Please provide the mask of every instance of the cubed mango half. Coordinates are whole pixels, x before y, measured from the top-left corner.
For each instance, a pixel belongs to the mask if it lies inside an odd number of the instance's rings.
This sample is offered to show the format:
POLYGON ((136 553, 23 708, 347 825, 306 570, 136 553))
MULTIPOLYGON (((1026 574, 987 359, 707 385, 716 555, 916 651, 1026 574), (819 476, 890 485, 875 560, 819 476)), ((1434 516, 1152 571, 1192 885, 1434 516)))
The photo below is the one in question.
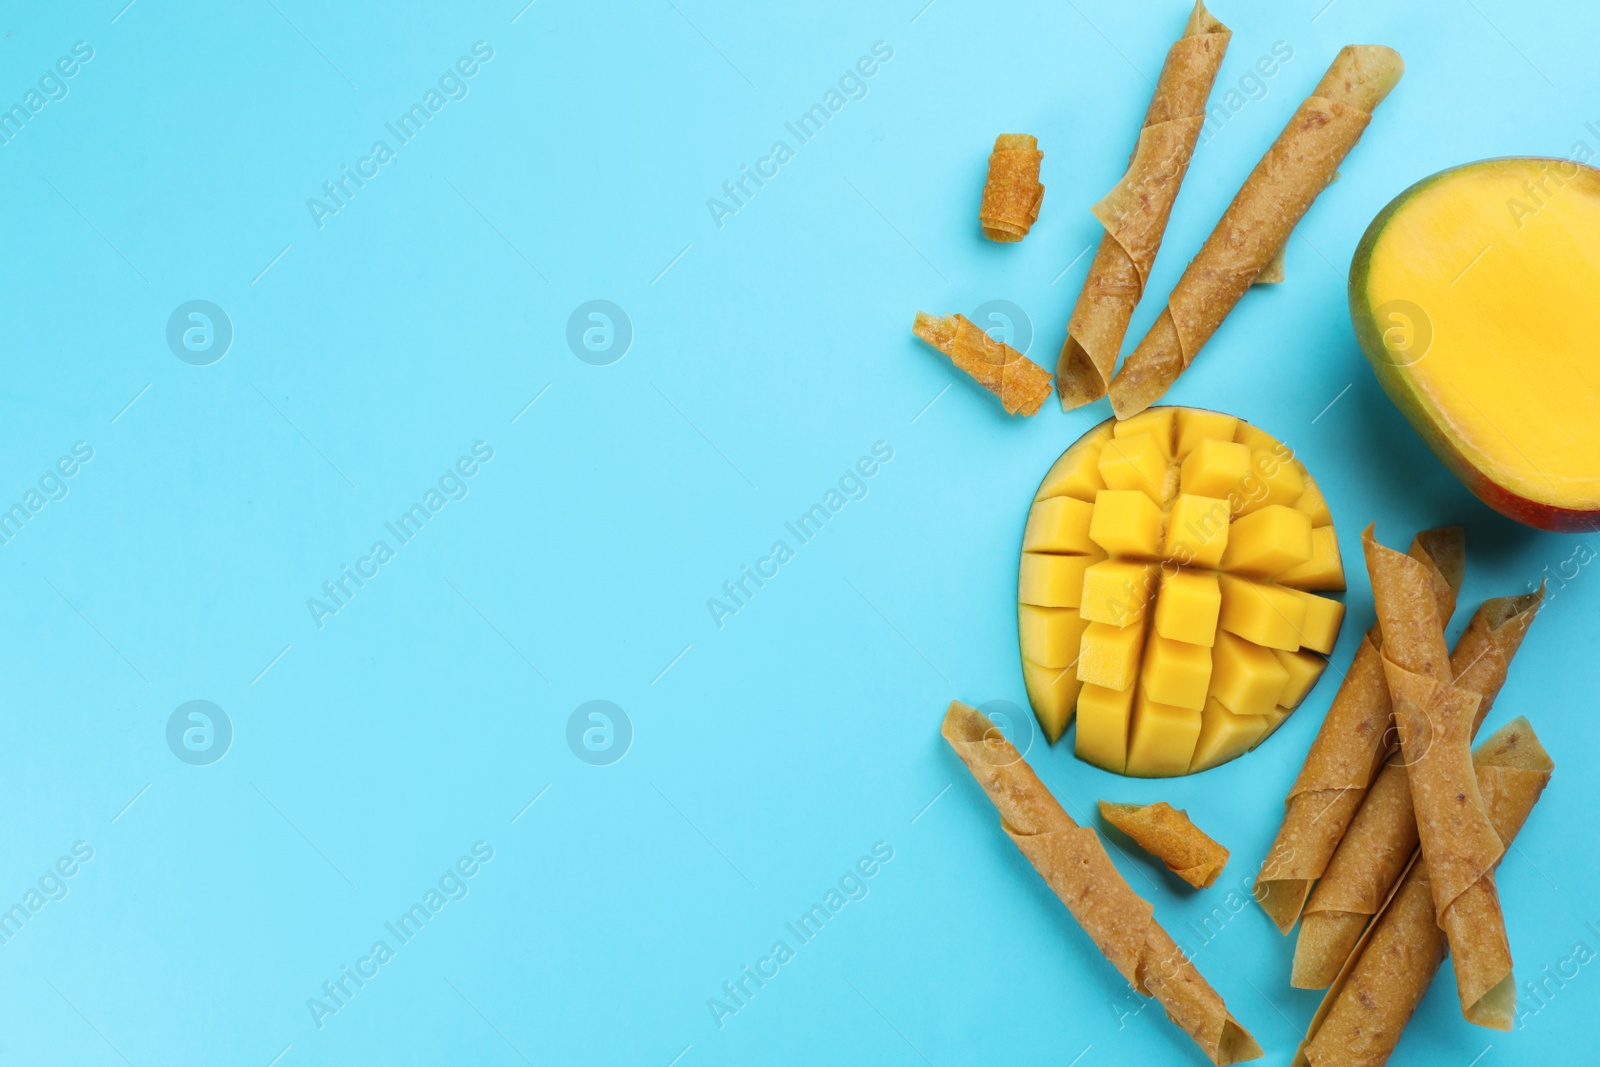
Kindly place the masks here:
POLYGON ((1075 721, 1079 758, 1123 774, 1142 776, 1177 775, 1212 767, 1259 745, 1305 698, 1323 672, 1342 622, 1343 604, 1315 594, 1342 589, 1345 577, 1326 500, 1301 462, 1272 435, 1230 415, 1187 408, 1153 407, 1127 420, 1101 422, 1060 455, 1038 488, 1024 532, 1019 582, 1018 632, 1025 685, 1044 733, 1052 742, 1075 721))

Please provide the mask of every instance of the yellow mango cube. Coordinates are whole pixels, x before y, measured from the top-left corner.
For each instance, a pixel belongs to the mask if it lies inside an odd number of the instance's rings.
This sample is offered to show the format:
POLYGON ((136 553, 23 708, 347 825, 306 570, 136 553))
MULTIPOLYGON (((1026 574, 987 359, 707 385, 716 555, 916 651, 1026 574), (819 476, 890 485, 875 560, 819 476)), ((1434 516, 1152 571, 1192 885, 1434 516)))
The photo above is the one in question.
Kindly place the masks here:
POLYGON ((1182 492, 1175 498, 1168 520, 1161 556, 1184 566, 1215 568, 1222 564, 1230 533, 1230 507, 1225 499, 1182 492))
POLYGON ((1213 650, 1213 664, 1210 694, 1235 715, 1267 715, 1276 707, 1288 684, 1289 672, 1270 650, 1225 632, 1220 634, 1213 650))
POLYGON ((1154 407, 1124 420, 1118 420, 1114 423, 1113 438, 1124 438, 1143 433, 1150 433, 1156 440, 1169 460, 1174 457, 1175 417, 1178 409, 1170 407, 1154 407))
POLYGON ((1234 501, 1237 514, 1247 514, 1264 507, 1274 505, 1292 506, 1303 496, 1304 476, 1298 463, 1286 449, 1287 448, 1256 448, 1250 450, 1251 460, 1250 471, 1239 497, 1234 501))
POLYGON ((1230 525, 1222 567, 1232 572, 1259 577, 1273 577, 1312 559, 1312 529, 1309 517, 1287 506, 1269 505, 1239 517, 1230 525))
POLYGON ((1228 442, 1233 442, 1239 421, 1237 417, 1199 409, 1186 408, 1178 410, 1175 455, 1180 459, 1186 457, 1204 438, 1228 442))
POLYGON ((1023 604, 1019 606, 1019 640, 1022 657, 1047 668, 1064 668, 1076 664, 1082 634, 1087 625, 1075 609, 1043 607, 1023 604))
POLYGON ((1052 743, 1059 739, 1071 721, 1082 683, 1078 680, 1074 669, 1050 667, 1031 662, 1025 658, 1023 662, 1023 675, 1028 698, 1047 740, 1052 743))
POLYGON ((1187 774, 1202 723, 1200 711, 1160 703, 1141 693, 1135 701, 1132 729, 1128 745, 1126 774, 1148 777, 1161 777, 1187 774))
POLYGON ((1263 430, 1247 422, 1240 420, 1236 428, 1234 440, 1253 450, 1263 449, 1272 450, 1277 448, 1280 442, 1263 430))
POLYGON ((1207 647, 1214 645, 1221 603, 1220 587, 1216 573, 1184 569, 1164 577, 1157 595, 1154 617, 1155 632, 1162 638, 1207 647))
POLYGON ((1284 691, 1278 699, 1279 706, 1291 710, 1298 707, 1312 689, 1327 665, 1325 658, 1312 652, 1274 650, 1274 654, 1289 674, 1284 691))
POLYGON ((1077 670, 1079 679, 1084 682, 1120 691, 1131 688, 1137 676, 1144 634, 1141 626, 1116 627, 1105 623, 1094 622, 1086 627, 1081 639, 1077 670))
POLYGON ((1092 515, 1087 531, 1088 539, 1112 555, 1152 559, 1159 554, 1161 537, 1162 513, 1148 495, 1140 491, 1107 489, 1099 492, 1091 509, 1092 515))
MULTIPOLYGON (((1292 709, 1281 706, 1277 706, 1265 716, 1268 724, 1268 728, 1266 736, 1270 736, 1292 713, 1292 709)), ((1263 741, 1267 738, 1263 737, 1263 741)))
POLYGON ((1019 572, 1019 603, 1049 607, 1078 608, 1081 601, 1087 569, 1100 557, 1077 555, 1061 555, 1023 552, 1019 572))
POLYGON ((1134 696, 1133 687, 1120 691, 1087 684, 1080 690, 1077 706, 1077 728, 1075 750, 1076 757, 1114 773, 1125 773, 1128 739, 1134 696))
POLYGON ((1313 527, 1311 534, 1312 555, 1309 560, 1280 574, 1277 579, 1282 584, 1298 589, 1312 591, 1342 591, 1347 588, 1336 532, 1332 526, 1313 527))
POLYGON ((1206 702, 1212 668, 1212 651, 1208 646, 1172 640, 1153 634, 1146 645, 1140 674, 1143 692, 1153 701, 1195 711, 1201 710, 1206 702))
POLYGON ((1168 497, 1168 468, 1167 450, 1151 433, 1141 433, 1114 438, 1106 443, 1099 458, 1099 472, 1108 489, 1140 491, 1158 503, 1168 497))
POLYGON ((1036 496, 1036 500, 1060 496, 1065 496, 1084 501, 1092 501, 1096 493, 1105 486, 1099 471, 1100 446, 1081 444, 1058 458, 1047 473, 1036 496))
POLYGON ((1319 488, 1307 476, 1305 490, 1295 505, 1296 509, 1305 513, 1311 518, 1314 529, 1332 526, 1331 512, 1319 488))
POLYGON ((1250 450, 1243 445, 1208 438, 1200 440, 1183 460, 1180 469, 1179 487, 1181 492, 1202 496, 1230 500, 1238 498, 1252 475, 1250 464, 1250 450))
POLYGON ((1326 654, 1331 652, 1336 642, 1345 609, 1344 603, 1310 593, 1298 592, 1295 594, 1306 604, 1305 617, 1301 627, 1301 646, 1326 654))
POLYGON ((1132 626, 1141 622, 1158 584, 1158 564, 1106 559, 1091 564, 1083 573, 1079 610, 1084 619, 1119 627, 1132 626))
POLYGON ((1208 700, 1201 713, 1201 727, 1189 768, 1191 773, 1217 766, 1241 755, 1256 745, 1268 733, 1269 721, 1265 715, 1236 715, 1215 699, 1208 700))
POLYGON ((1095 504, 1068 496, 1059 496, 1039 501, 1030 509, 1025 528, 1023 551, 1075 554, 1094 554, 1095 548, 1089 537, 1091 521, 1096 512, 1095 504))
POLYGON ((1272 649, 1293 650, 1301 647, 1307 606, 1304 595, 1296 591, 1227 574, 1218 576, 1221 592, 1220 629, 1239 636, 1246 640, 1272 649))

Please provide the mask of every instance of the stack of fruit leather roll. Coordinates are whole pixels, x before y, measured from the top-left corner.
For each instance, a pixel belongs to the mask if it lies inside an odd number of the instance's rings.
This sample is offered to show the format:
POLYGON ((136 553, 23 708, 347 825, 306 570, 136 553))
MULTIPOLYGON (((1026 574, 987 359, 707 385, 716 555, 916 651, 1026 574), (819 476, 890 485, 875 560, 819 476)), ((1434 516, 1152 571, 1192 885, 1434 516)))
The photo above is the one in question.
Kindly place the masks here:
MULTIPOLYGON (((1322 1003, 1293 1062, 1293 1067, 1377 1067, 1387 1061, 1446 955, 1447 937, 1436 921, 1429 867, 1419 856, 1322 1003)), ((1496 835, 1508 843, 1517 835, 1552 775, 1554 765, 1526 719, 1520 717, 1494 733, 1474 754, 1475 782, 1496 835)))
MULTIPOLYGON (((1285 802, 1285 817, 1255 884, 1255 898, 1285 935, 1297 920, 1315 881, 1321 877, 1375 778, 1393 740, 1390 696, 1379 650, 1384 640, 1381 628, 1375 625, 1365 636, 1285 802)), ((1429 574, 1437 616, 1447 618, 1452 614, 1465 569, 1465 540, 1459 527, 1422 531, 1413 541, 1409 553, 1429 574)))
MULTIPOLYGON (((1296 945, 1291 984, 1299 988, 1326 988, 1344 965, 1372 915, 1377 913, 1404 871, 1419 841, 1408 775, 1402 759, 1384 767, 1363 802, 1306 907, 1296 945)), ((1474 733, 1486 717, 1506 679, 1512 658, 1518 650, 1543 600, 1543 589, 1538 593, 1490 599, 1477 610, 1450 656, 1456 685, 1479 696, 1474 733)))

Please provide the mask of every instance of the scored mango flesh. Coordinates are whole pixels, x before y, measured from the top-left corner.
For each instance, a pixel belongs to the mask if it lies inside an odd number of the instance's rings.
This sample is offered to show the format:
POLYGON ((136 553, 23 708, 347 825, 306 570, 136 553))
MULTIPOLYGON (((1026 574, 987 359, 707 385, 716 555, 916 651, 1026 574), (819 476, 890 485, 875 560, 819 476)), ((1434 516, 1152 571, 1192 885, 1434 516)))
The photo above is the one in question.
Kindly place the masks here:
POLYGON ((1344 604, 1317 593, 1345 589, 1342 563, 1327 503, 1304 468, 1277 439, 1234 417, 1191 408, 1157 407, 1128 420, 1103 422, 1066 450, 1046 474, 1028 514, 1019 574, 1019 636, 1028 698, 1047 737, 1056 741, 1076 715, 1076 755, 1116 773, 1145 777, 1184 775, 1219 765, 1257 746, 1305 699, 1325 667, 1343 619, 1344 604))

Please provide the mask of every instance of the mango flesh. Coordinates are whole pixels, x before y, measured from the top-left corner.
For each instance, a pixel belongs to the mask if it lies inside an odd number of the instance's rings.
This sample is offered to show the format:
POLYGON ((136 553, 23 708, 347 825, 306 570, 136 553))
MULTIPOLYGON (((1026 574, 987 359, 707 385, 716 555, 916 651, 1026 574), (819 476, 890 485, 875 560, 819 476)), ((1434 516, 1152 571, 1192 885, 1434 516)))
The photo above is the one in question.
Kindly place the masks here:
POLYGON ((1405 190, 1372 221, 1350 266, 1349 300, 1356 337, 1385 391, 1444 463, 1478 498, 1509 517, 1537 528, 1570 531, 1600 529, 1600 301, 1600 171, 1566 160, 1523 158, 1480 161, 1441 172, 1405 190))
POLYGON ((1076 716, 1075 754, 1085 761, 1117 773, 1145 777, 1184 775, 1224 763, 1259 745, 1306 696, 1322 673, 1343 617, 1343 604, 1316 593, 1344 589, 1344 575, 1328 508, 1310 475, 1276 438, 1232 416, 1189 408, 1155 407, 1127 421, 1100 424, 1067 449, 1046 474, 1029 512, 1019 573, 1019 634, 1026 692, 1047 739, 1057 741, 1076 716))

